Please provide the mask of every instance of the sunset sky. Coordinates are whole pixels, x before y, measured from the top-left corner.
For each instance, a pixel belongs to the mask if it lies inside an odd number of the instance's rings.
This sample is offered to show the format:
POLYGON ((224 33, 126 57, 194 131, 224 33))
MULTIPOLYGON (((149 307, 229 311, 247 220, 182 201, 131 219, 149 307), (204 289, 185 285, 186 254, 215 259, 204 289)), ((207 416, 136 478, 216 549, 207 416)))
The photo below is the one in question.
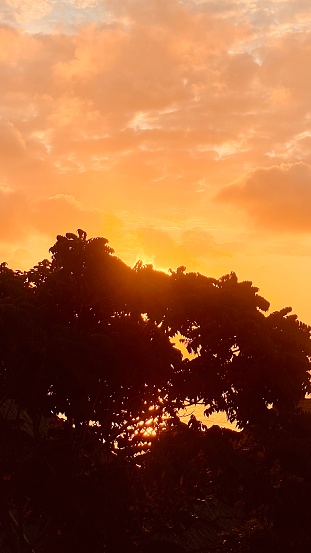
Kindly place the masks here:
POLYGON ((0 0, 0 261, 7 261, 11 268, 27 269, 45 257, 56 235, 82 228, 91 236, 106 236, 119 257, 132 266, 138 259, 164 270, 182 265, 216 278, 235 270, 240 280, 251 280, 271 303, 272 311, 290 304, 301 319, 311 325, 311 0, 0 0))

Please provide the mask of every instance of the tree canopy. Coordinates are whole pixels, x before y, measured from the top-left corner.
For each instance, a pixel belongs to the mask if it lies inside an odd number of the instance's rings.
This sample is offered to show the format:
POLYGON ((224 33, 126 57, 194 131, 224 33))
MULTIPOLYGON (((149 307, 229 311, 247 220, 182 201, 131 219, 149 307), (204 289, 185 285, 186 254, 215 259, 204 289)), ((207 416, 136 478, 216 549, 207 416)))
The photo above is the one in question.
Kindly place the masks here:
POLYGON ((183 266, 167 274, 139 261, 132 269, 116 257, 106 238, 87 238, 86 233, 79 229, 77 234, 70 233, 60 236, 50 250, 53 258, 41 262, 28 272, 12 271, 2 262, 0 276, 2 340, 0 381, 3 400, 8 397, 17 399, 38 421, 43 414, 61 412, 75 425, 88 425, 90 421, 98 421, 97 431, 107 443, 114 443, 117 436, 125 433, 136 421, 150 418, 151 410, 155 418, 176 412, 185 402, 204 402, 207 414, 222 410, 241 427, 252 424, 269 425, 294 411, 300 401, 310 389, 310 327, 300 322, 289 307, 267 315, 269 304, 250 282, 239 282, 234 272, 217 280, 197 273, 187 273, 183 266), (177 333, 181 334, 188 350, 196 354, 196 358, 182 360, 179 350, 170 341, 177 333))
POLYGON ((193 550, 194 531, 198 551, 231 552, 288 551, 292 553, 311 540, 307 529, 311 512, 302 508, 310 491, 311 429, 310 417, 300 414, 299 403, 310 390, 311 327, 299 321, 288 307, 271 314, 268 303, 251 282, 239 282, 234 272, 217 279, 180 268, 164 273, 140 261, 131 269, 115 255, 106 238, 89 238, 82 229, 59 237, 50 249, 51 256, 25 272, 11 270, 3 261, 0 266, 0 435, 4 447, 0 456, 0 547, 2 527, 9 537, 9 552, 31 550, 37 553, 115 551, 126 550, 135 553, 157 550, 182 552, 193 550), (222 410, 243 430, 239 433, 214 427, 208 430, 192 416, 187 426, 177 417, 181 407, 199 402, 205 405, 207 415, 222 410), (180 336, 192 358, 183 358, 173 339, 180 336))

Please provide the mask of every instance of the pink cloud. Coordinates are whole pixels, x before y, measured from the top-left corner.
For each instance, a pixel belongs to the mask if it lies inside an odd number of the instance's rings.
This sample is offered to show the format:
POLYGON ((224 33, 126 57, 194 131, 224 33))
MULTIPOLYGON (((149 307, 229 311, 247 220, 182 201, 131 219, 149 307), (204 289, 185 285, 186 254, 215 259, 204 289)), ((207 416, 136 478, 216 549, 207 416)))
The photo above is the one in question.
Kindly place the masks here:
POLYGON ((216 201, 228 203, 232 206, 245 210, 253 224, 263 229, 271 229, 275 231, 296 232, 311 232, 311 226, 310 212, 311 208, 311 166, 303 163, 296 163, 255 169, 237 181, 223 188, 216 196, 216 201))
POLYGON ((31 201, 23 193, 16 191, 4 186, 0 186, 0 220, 1 242, 6 243, 22 242, 27 234, 34 233, 39 233, 47 235, 52 240, 57 233, 64 233, 70 229, 75 229, 82 226, 89 229, 90 232, 94 232, 102 224, 103 216, 99 210, 86 208, 72 196, 61 194, 39 201, 31 201))

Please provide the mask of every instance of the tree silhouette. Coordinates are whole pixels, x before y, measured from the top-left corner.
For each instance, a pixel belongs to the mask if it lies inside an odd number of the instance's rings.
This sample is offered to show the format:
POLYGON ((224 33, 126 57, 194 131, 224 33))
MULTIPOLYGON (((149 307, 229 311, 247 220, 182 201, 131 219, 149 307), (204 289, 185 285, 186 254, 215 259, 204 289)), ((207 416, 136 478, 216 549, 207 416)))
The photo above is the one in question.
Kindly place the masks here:
POLYGON ((132 269, 116 257, 106 238, 87 238, 86 231, 59 235, 51 250, 51 261, 45 259, 23 274, 0 264, 0 436, 3 446, 0 452, 0 547, 3 533, 8 536, 6 545, 13 551, 33 550, 37 553, 115 551, 125 550, 135 553, 144 553, 160 548, 164 551, 205 550, 226 553, 230 551, 286 551, 293 553, 311 545, 309 526, 311 515, 308 499, 310 492, 311 429, 310 416, 299 412, 299 402, 310 389, 310 327, 300 322, 289 307, 268 315, 269 304, 250 282, 239 282, 234 272, 217 280, 197 273, 187 273, 184 265, 166 274, 138 261, 132 269), (178 411, 184 404, 204 402, 207 414, 222 410, 243 429, 242 433, 206 427, 191 416, 187 426, 179 420, 178 411), (180 334, 189 352, 195 353, 195 359, 183 359, 171 339, 180 334), (158 427, 153 439, 144 434, 147 420, 158 427), (60 412, 67 416, 66 422, 57 416, 60 412))
POLYGON ((105 238, 88 239, 81 229, 77 236, 72 233, 57 237, 57 241, 51 249, 52 263, 45 261, 26 274, 40 323, 40 328, 44 331, 46 356, 45 372, 48 376, 48 403, 53 413, 63 412, 75 427, 81 427, 79 442, 81 442, 90 421, 97 421, 98 425, 94 431, 113 447, 117 440, 120 448, 130 441, 141 441, 141 435, 135 437, 132 430, 139 420, 150 419, 152 406, 152 416, 161 423, 161 415, 165 413, 172 376, 181 362, 181 355, 172 345, 167 334, 148 317, 143 316, 147 310, 146 292, 141 293, 141 272, 137 267, 132 270, 114 255, 105 238))
POLYGON ((118 434, 125 436, 139 418, 149 418, 151 406, 158 419, 166 412, 172 414, 187 401, 205 403, 207 414, 221 410, 226 411, 230 420, 235 421, 242 427, 250 424, 269 425, 288 417, 309 390, 310 327, 298 321, 289 308, 267 315, 268 303, 250 282, 239 282, 234 272, 217 280, 195 273, 187 273, 183 266, 167 275, 139 262, 132 269, 116 257, 106 238, 87 239, 86 233, 80 229, 78 234, 69 233, 58 237, 51 249, 52 261, 44 260, 27 273, 12 272, 2 263, 0 285, 3 317, 7 318, 2 361, 1 381, 4 398, 12 394, 24 406, 37 411, 36 420, 49 411, 64 413, 72 424, 86 427, 91 420, 100 422, 96 433, 112 444, 118 434), (188 350, 197 354, 196 359, 181 361, 181 356, 170 340, 177 332, 183 336, 188 350))
POLYGON ((225 410, 230 420, 236 421, 241 428, 248 424, 266 425, 271 424, 277 417, 279 421, 294 411, 300 401, 310 389, 310 327, 300 322, 295 315, 291 315, 291 308, 286 308, 278 312, 264 315, 270 304, 258 294, 258 289, 249 282, 239 282, 234 272, 216 281, 195 273, 186 274, 183 270, 172 274, 173 281, 170 308, 164 316, 163 323, 171 334, 178 331, 184 336, 188 350, 197 354, 196 358, 190 361, 185 361, 183 369, 176 377, 174 384, 181 394, 183 402, 187 396, 193 403, 200 401, 207 405, 206 413, 210 414, 215 411, 225 410))

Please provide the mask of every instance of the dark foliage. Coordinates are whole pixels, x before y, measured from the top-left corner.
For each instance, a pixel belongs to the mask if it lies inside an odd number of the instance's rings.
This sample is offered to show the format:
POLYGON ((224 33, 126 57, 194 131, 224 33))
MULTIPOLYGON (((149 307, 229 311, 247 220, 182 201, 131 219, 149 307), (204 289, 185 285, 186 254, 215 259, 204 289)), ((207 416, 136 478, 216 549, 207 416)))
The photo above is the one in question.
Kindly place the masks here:
POLYGON ((45 259, 28 272, 12 271, 3 262, 0 266, 0 477, 0 548, 7 552, 64 553, 173 551, 260 552, 303 552, 310 549, 311 437, 311 416, 299 411, 299 402, 310 389, 310 328, 291 314, 290 307, 267 315, 269 305, 250 282, 239 282, 234 272, 217 280, 179 268, 167 275, 139 262, 132 269, 117 258, 105 238, 87 239, 86 232, 81 230, 58 237, 51 249, 51 261, 45 259), (208 430, 192 416, 187 426, 178 419, 178 408, 199 401, 205 404, 207 414, 222 410, 244 430, 240 433, 213 427, 208 430), (190 352, 197 354, 193 360, 183 359, 170 340, 180 334, 190 352))

